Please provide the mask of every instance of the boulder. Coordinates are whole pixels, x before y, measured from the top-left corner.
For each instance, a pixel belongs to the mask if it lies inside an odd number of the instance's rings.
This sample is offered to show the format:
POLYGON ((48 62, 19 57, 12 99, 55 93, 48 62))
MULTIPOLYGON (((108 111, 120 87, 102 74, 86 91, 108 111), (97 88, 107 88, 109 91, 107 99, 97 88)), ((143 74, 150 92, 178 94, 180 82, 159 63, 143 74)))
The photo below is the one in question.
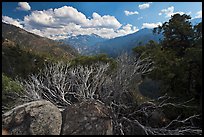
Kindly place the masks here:
POLYGON ((62 125, 62 129, 61 134, 64 135, 111 135, 112 133, 112 121, 110 117, 110 110, 103 104, 99 102, 95 101, 87 101, 79 103, 67 107, 62 113, 62 121, 63 121, 62 125))
POLYGON ((2 115, 2 123, 3 129, 7 130, 9 134, 14 135, 59 135, 61 130, 62 118, 61 113, 57 107, 50 102, 48 101, 43 100, 39 101, 35 101, 24 104, 17 107, 7 112, 2 115))

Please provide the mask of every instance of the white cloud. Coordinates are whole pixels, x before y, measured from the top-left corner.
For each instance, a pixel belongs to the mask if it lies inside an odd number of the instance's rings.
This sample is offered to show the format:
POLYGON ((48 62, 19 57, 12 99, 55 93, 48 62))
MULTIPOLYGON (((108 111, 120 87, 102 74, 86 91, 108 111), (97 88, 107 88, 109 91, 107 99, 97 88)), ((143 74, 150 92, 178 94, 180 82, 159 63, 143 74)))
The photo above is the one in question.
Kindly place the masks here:
POLYGON ((68 6, 62 6, 64 7, 54 9, 53 11, 52 9, 50 15, 56 18, 56 19, 68 21, 66 22, 72 22, 78 24, 85 24, 89 21, 88 20, 84 14, 80 12, 76 9, 72 7, 68 6))
MULTIPOLYGON (((31 14, 24 17, 24 22, 27 26, 28 25, 38 28, 47 27, 55 27, 56 23, 55 25, 56 22, 55 18, 53 16, 53 12, 50 10, 46 10, 48 11, 42 10, 44 11, 33 11, 31 14)), ((60 26, 60 25, 61 24, 57 25, 60 26)))
POLYGON ((142 24, 142 28, 147 28, 151 29, 159 26, 157 25, 160 25, 161 27, 162 23, 160 22, 156 22, 158 23, 144 23, 142 24))
POLYGON ((201 10, 197 12, 195 18, 202 18, 202 10, 201 10))
MULTIPOLYGON (((177 13, 182 15, 183 14, 185 13, 180 11, 178 12, 174 12, 174 7, 172 6, 170 7, 169 7, 166 9, 162 9, 158 15, 160 15, 165 14, 166 16, 164 17, 168 18, 175 14, 177 14, 177 13)), ((190 13, 190 12, 189 11, 189 13, 190 13)))
POLYGON ((99 28, 97 27, 104 28, 110 28, 117 29, 121 27, 123 25, 121 24, 120 23, 114 16, 107 15, 101 16, 97 13, 95 11, 92 15, 93 19, 89 20, 88 21, 86 25, 83 26, 86 27, 92 27, 99 28))
POLYGON ((122 29, 118 30, 117 29, 118 36, 120 36, 130 34, 138 31, 139 29, 137 27, 130 25, 132 24, 128 24, 122 27, 122 29))
POLYGON ((17 9, 27 11, 31 10, 31 8, 29 4, 30 3, 24 2, 18 2, 18 4, 19 8, 18 6, 17 9))
POLYGON ((28 15, 24 16, 24 17, 23 21, 17 20, 6 16, 2 16, 2 22, 4 19, 4 22, 18 26, 28 31, 44 37, 47 37, 53 39, 61 39, 66 38, 69 36, 75 36, 80 34, 83 35, 89 35, 93 33, 105 38, 112 38, 129 34, 138 31, 138 28, 135 26, 130 25, 132 24, 122 25, 114 16, 108 15, 101 15, 95 12, 94 12, 90 18, 87 17, 82 13, 78 11, 74 7, 64 6, 60 8, 50 9, 39 11, 33 11, 28 15))
POLYGON ((63 27, 70 23, 73 23, 81 26, 82 27, 93 27, 110 28, 117 29, 121 27, 122 26, 118 20, 113 16, 107 15, 101 16, 97 13, 94 12, 92 16, 93 17, 92 19, 88 19, 84 14, 78 11, 75 8, 67 6, 66 6, 59 8, 55 9, 51 9, 40 11, 33 11, 31 14, 24 17, 24 21, 29 25, 39 27, 63 27))
POLYGON ((132 15, 137 14, 135 15, 140 14, 136 11, 133 11, 135 12, 125 10, 124 12, 126 16, 132 15))
POLYGON ((145 9, 150 7, 150 4, 153 2, 147 2, 149 3, 145 3, 138 6, 140 10, 141 9, 145 9))
POLYGON ((166 9, 162 9, 160 13, 158 14, 160 15, 165 14, 167 18, 168 17, 172 17, 170 16, 172 15, 174 11, 174 7, 172 6, 170 7, 169 7, 166 9))
POLYGON ((69 23, 81 24, 82 25, 86 24, 88 21, 88 19, 86 19, 86 16, 80 12, 79 12, 75 9, 71 7, 63 6, 65 7, 63 7, 56 9, 51 9, 40 11, 33 11, 31 14, 24 17, 25 24, 39 28, 48 27, 59 28, 64 26, 69 23))
POLYGON ((11 24, 21 28, 23 28, 22 24, 21 26, 21 21, 16 19, 11 18, 7 16, 2 16, 2 22, 9 24, 11 24))

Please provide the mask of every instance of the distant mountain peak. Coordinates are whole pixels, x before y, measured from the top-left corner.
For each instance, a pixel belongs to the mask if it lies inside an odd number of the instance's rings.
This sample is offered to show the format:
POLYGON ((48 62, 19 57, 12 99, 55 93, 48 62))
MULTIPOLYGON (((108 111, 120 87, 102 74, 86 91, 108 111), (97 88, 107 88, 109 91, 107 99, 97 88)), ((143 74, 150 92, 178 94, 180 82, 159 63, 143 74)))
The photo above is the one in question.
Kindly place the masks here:
POLYGON ((198 23, 202 22, 202 18, 193 18, 195 19, 191 19, 190 21, 193 26, 197 25, 198 23))
POLYGON ((102 42, 108 39, 103 38, 96 34, 93 33, 89 35, 81 35, 81 34, 76 36, 72 36, 68 38, 63 39, 59 40, 71 46, 76 49, 79 53, 84 54, 89 54, 90 48, 92 48, 92 46, 99 42, 102 42))

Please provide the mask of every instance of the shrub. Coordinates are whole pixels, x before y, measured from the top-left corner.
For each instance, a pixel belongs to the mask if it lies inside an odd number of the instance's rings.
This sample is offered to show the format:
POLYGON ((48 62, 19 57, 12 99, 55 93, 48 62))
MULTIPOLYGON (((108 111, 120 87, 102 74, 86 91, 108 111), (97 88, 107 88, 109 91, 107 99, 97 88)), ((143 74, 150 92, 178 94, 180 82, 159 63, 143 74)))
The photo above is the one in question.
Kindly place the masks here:
POLYGON ((23 87, 17 82, 13 80, 9 77, 2 73, 2 112, 5 112, 3 111, 8 110, 14 107, 15 105, 16 107, 17 101, 17 96, 22 93, 23 93, 23 87))

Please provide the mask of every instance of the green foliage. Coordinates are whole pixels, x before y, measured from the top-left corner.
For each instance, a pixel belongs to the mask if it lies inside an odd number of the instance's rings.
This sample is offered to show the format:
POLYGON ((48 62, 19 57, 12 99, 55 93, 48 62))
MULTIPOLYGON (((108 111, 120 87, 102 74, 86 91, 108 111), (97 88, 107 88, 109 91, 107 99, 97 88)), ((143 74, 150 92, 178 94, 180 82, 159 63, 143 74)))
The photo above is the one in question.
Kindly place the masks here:
POLYGON ((148 49, 146 46, 138 46, 134 48, 133 47, 133 51, 139 56, 143 53, 148 49))
POLYGON ((19 83, 13 80, 4 74, 2 72, 2 106, 7 106, 8 108, 6 109, 10 108, 15 105, 17 98, 15 98, 15 94, 16 95, 15 93, 20 94, 23 93, 23 87, 21 87, 19 83), (12 97, 14 98, 11 98, 12 97))
POLYGON ((24 51, 17 47, 2 46, 2 72, 11 77, 12 78, 16 78, 14 77, 19 76, 23 78, 26 78, 28 74, 35 73, 39 71, 39 70, 43 68, 44 58, 41 57, 33 54, 29 52, 24 51))
POLYGON ((143 56, 148 56, 152 58, 154 62, 155 69, 147 76, 150 78, 161 82, 161 94, 167 93, 172 96, 181 97, 181 100, 192 99, 190 98, 195 98, 196 106, 202 105, 202 23, 199 24, 193 27, 189 20, 191 17, 184 14, 182 15, 176 14, 171 17, 171 19, 167 22, 160 26, 153 31, 156 33, 163 33, 164 37, 160 44, 158 44, 151 42, 143 46, 134 48, 133 51, 136 53, 143 54, 143 56), (153 44, 155 46, 149 46, 153 44))
POLYGON ((22 88, 18 83, 14 81, 10 78, 8 77, 3 73, 2 74, 2 89, 3 93, 15 92, 19 93, 22 92, 23 89, 22 88))
POLYGON ((72 66, 79 65, 91 65, 97 63, 110 63, 110 70, 112 70, 116 68, 116 62, 113 60, 115 59, 109 58, 108 57, 106 54, 97 54, 99 55, 91 56, 81 56, 77 57, 72 60, 71 59, 71 64, 72 66))
POLYGON ((19 44, 15 45, 14 43, 13 45, 9 43, 3 43, 2 48, 2 72, 9 76, 9 77, 14 78, 17 76, 24 78, 25 78, 30 74, 36 73, 40 70, 44 68, 44 63, 55 62, 61 61, 66 62, 68 62, 67 56, 61 55, 63 56, 55 56, 51 53, 41 52, 36 52, 31 50, 27 50, 20 48, 19 44))
POLYGON ((142 46, 138 46, 132 49, 135 54, 139 57, 140 56, 146 57, 150 55, 150 54, 153 55, 155 54, 153 53, 160 51, 161 48, 159 44, 156 42, 152 40, 150 40, 147 44, 142 46))
POLYGON ((154 29, 155 34, 156 32, 160 33, 162 32, 164 36, 164 38, 161 43, 162 47, 166 49, 172 49, 176 51, 176 55, 179 56, 183 56, 185 49, 190 47, 193 39, 193 29, 191 24, 189 20, 191 19, 191 17, 187 15, 183 14, 184 15, 176 14, 174 15, 173 15, 169 21, 162 24, 162 26, 158 26, 160 27, 154 29))

